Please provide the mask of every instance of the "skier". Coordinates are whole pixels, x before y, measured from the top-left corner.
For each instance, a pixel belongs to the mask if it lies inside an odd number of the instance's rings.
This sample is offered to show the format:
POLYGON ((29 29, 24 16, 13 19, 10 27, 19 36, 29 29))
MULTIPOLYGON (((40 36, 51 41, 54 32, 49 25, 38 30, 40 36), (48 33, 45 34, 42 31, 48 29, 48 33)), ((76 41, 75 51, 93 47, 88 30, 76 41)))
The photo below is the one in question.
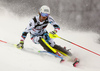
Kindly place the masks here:
POLYGON ((46 29, 46 28, 49 23, 54 27, 54 31, 50 32, 52 35, 56 34, 60 29, 59 25, 58 25, 50 15, 50 8, 48 6, 44 5, 39 9, 39 14, 33 18, 32 19, 29 24, 25 29, 23 33, 22 34, 19 44, 17 44, 17 48, 22 49, 24 48, 24 41, 27 36, 27 35, 29 32, 31 36, 31 40, 36 44, 41 44, 42 47, 43 45, 43 47, 46 51, 54 53, 59 55, 58 50, 59 51, 61 51, 63 53, 67 54, 68 56, 72 56, 72 54, 60 46, 56 44, 53 40, 53 39, 50 38, 47 30, 46 29), (56 51, 57 49, 58 51, 56 51), (55 49, 52 49, 53 48, 55 49))

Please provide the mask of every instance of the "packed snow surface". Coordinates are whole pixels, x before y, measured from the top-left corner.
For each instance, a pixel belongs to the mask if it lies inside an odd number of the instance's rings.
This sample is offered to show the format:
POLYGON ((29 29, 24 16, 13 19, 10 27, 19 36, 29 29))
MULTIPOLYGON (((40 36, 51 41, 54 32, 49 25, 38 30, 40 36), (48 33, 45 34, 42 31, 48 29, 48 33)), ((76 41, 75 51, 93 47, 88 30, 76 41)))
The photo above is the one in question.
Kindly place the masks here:
MULTIPOLYGON (((43 49, 38 43, 37 45, 32 42, 30 38, 30 37, 29 33, 25 41, 25 50, 20 50, 11 45, 0 42, 0 71, 100 71, 100 56, 97 55, 85 50, 70 43, 65 41, 58 38, 54 39, 55 42, 63 47, 65 46, 69 49, 71 49, 72 54, 80 59, 80 63, 77 67, 73 67, 72 64, 72 62, 65 61, 65 62, 61 64, 59 61, 60 61, 60 59, 48 54, 46 54, 38 53, 39 50, 43 50, 43 49)), ((11 43, 15 44, 19 43, 21 36, 22 33, 32 17, 20 17, 15 14, 5 10, 4 8, 0 8, 0 40, 2 40, 11 43)), ((63 27, 61 27, 61 29, 58 33, 59 36, 63 38, 71 41, 86 48, 95 52, 99 54, 100 54, 100 44, 98 44, 97 40, 99 37, 99 35, 94 32, 88 31, 87 32, 79 31, 67 30, 63 30, 63 27)), ((53 29, 53 28, 50 24, 47 28, 48 31, 52 31, 53 29)))

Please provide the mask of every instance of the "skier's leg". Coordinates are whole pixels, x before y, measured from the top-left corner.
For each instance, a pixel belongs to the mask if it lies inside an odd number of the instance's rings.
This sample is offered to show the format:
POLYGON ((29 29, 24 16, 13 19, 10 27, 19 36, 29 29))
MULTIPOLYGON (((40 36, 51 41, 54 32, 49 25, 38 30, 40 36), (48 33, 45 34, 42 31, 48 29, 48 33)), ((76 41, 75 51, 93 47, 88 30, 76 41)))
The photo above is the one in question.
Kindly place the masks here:
POLYGON ((53 49, 54 48, 58 50, 56 51, 58 51, 65 56, 68 56, 66 55, 71 56, 72 56, 71 52, 68 51, 70 50, 67 50, 62 47, 58 45, 54 45, 53 49))
POLYGON ((43 38, 40 37, 42 36, 36 36, 30 35, 32 36, 31 40, 36 44, 41 44, 45 50, 49 51, 50 52, 56 53, 58 51, 64 55, 66 56, 68 56, 66 55, 71 56, 71 53, 60 46, 56 45, 54 41, 52 41, 54 40, 50 38, 46 32, 43 36, 43 38), (55 49, 53 49, 54 47, 55 49), (56 49, 56 51, 54 50, 56 49), (53 47, 53 48, 52 49, 52 47, 53 47))
POLYGON ((42 38, 40 38, 38 42, 39 42, 41 46, 43 46, 44 49, 49 52, 56 53, 57 51, 53 48, 42 38))
POLYGON ((74 62, 73 65, 75 68, 76 66, 79 62, 80 60, 71 54, 72 53, 68 51, 70 50, 67 50, 61 47, 62 46, 55 45, 54 48, 58 50, 57 51, 64 55, 65 56, 71 61, 74 62))
MULTIPOLYGON (((31 35, 31 41, 32 39, 33 43, 38 44, 40 44, 46 51, 54 53, 52 50, 51 51, 52 47, 48 44, 49 45, 46 44, 47 42, 50 43, 48 42, 50 38, 48 35, 48 33, 45 33, 41 36, 36 36, 31 34, 30 37, 31 35), (51 49, 49 48, 51 47, 51 49), (43 40, 44 40, 44 41, 43 42, 43 40)), ((53 45, 53 44, 52 43, 52 45, 53 45)), ((55 53, 56 53, 56 52, 55 51, 55 53)))

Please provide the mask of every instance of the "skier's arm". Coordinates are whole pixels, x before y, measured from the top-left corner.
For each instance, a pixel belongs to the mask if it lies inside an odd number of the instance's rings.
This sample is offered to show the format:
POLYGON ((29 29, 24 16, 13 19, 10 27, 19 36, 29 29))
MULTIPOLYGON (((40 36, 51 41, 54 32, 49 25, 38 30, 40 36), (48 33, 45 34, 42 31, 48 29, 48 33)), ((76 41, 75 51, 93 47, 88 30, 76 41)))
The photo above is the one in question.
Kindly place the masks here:
POLYGON ((31 31, 33 27, 34 29, 34 22, 35 21, 31 20, 28 26, 27 25, 27 29, 26 27, 23 33, 22 33, 20 41, 17 45, 17 48, 22 49, 23 49, 24 45, 24 41, 27 36, 27 35, 30 31, 30 29, 31 31))
POLYGON ((27 35, 30 31, 30 29, 31 31, 34 26, 34 21, 32 19, 29 24, 25 29, 21 36, 21 40, 19 41, 24 41, 27 36, 27 35))
POLYGON ((53 24, 54 30, 53 32, 56 33, 60 30, 60 28, 58 24, 54 21, 52 17, 49 17, 49 22, 52 26, 53 24))
POLYGON ((59 25, 56 24, 56 23, 52 26, 56 29, 54 31, 58 32, 60 29, 59 25))

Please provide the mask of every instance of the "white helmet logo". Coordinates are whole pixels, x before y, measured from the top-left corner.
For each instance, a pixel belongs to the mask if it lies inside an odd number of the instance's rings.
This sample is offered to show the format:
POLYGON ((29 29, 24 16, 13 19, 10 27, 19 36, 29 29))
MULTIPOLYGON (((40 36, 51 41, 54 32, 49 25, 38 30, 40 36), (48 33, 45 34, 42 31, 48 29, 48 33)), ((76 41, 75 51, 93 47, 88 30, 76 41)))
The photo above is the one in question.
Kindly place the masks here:
POLYGON ((45 12, 49 12, 49 10, 48 9, 44 9, 45 12))

